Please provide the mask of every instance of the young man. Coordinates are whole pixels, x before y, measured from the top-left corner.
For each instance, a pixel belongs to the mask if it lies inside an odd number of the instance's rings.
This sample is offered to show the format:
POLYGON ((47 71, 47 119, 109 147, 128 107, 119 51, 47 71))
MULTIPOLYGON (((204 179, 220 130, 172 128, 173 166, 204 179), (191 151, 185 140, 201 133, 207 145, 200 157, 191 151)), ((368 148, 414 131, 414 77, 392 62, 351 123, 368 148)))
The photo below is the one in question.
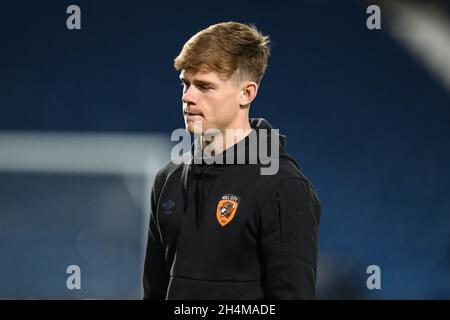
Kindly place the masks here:
POLYGON ((263 119, 249 119, 249 108, 256 95, 267 64, 269 53, 269 39, 252 26, 233 22, 215 24, 193 36, 185 45, 175 61, 175 68, 181 71, 183 112, 187 131, 199 135, 185 162, 171 161, 157 173, 151 195, 151 212, 144 272, 144 299, 311 299, 315 297, 316 268, 319 220, 321 205, 312 186, 302 173, 294 159, 284 150, 284 138, 271 131, 272 127, 263 119), (271 161, 278 164, 275 171, 263 175, 263 170, 271 161), (260 152, 267 146, 271 153, 260 152), (208 135, 212 130, 216 134, 208 135))

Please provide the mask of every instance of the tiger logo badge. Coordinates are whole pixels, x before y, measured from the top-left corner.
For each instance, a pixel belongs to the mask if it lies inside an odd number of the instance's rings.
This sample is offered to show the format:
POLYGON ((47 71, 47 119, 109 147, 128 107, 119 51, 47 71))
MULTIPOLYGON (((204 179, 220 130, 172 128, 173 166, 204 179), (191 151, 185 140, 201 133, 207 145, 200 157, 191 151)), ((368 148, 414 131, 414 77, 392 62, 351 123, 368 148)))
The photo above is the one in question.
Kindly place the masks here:
POLYGON ((221 200, 219 200, 217 207, 216 216, 219 223, 222 227, 223 227, 229 223, 234 217, 237 211, 239 205, 240 199, 241 198, 237 196, 232 194, 227 194, 222 196, 221 200))

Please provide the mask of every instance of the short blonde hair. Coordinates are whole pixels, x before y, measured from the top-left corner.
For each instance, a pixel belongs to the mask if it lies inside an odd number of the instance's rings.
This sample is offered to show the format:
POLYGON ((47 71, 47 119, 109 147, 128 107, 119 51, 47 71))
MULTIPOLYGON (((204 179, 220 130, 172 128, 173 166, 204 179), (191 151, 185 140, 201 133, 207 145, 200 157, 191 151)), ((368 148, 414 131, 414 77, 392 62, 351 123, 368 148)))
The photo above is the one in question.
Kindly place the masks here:
POLYGON ((184 45, 181 51, 174 61, 175 70, 189 69, 194 70, 213 71, 217 72, 225 78, 230 78, 236 72, 240 80, 250 80, 260 83, 267 67, 267 63, 270 52, 270 39, 258 31, 254 25, 250 25, 234 22, 225 22, 214 24, 192 36, 184 45))

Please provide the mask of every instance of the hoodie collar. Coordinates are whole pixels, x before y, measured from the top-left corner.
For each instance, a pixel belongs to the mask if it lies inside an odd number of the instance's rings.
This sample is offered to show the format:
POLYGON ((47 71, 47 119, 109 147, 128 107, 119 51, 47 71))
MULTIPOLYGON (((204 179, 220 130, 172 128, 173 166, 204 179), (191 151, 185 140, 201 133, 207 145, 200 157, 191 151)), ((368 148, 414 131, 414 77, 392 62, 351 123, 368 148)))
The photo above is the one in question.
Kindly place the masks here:
MULTIPOLYGON (((259 148, 260 130, 265 130, 266 134, 267 144, 268 146, 272 145, 270 140, 275 134, 275 144, 279 149, 279 155, 286 154, 285 148, 286 136, 271 132, 274 129, 268 121, 263 118, 252 118, 249 120, 252 131, 244 138, 237 143, 231 146, 215 156, 205 155, 202 151, 200 138, 197 138, 192 145, 190 164, 227 164, 227 156, 231 157, 233 160, 232 164, 237 164, 237 158, 239 154, 245 154, 245 164, 251 163, 249 152, 250 148, 249 145, 252 137, 254 138, 252 142, 256 144, 255 148, 259 148)), ((258 151, 256 161, 259 162, 266 155, 260 155, 258 151)))

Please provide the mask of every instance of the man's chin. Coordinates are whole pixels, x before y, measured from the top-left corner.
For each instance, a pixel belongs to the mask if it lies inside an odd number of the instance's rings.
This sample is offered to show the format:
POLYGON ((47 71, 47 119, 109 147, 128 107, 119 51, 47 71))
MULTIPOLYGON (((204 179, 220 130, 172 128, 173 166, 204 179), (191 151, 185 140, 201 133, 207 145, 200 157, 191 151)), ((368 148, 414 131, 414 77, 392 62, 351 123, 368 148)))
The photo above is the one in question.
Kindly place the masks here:
POLYGON ((203 131, 202 123, 200 122, 193 122, 189 121, 185 123, 186 129, 189 133, 199 135, 203 134, 204 129, 203 131))

